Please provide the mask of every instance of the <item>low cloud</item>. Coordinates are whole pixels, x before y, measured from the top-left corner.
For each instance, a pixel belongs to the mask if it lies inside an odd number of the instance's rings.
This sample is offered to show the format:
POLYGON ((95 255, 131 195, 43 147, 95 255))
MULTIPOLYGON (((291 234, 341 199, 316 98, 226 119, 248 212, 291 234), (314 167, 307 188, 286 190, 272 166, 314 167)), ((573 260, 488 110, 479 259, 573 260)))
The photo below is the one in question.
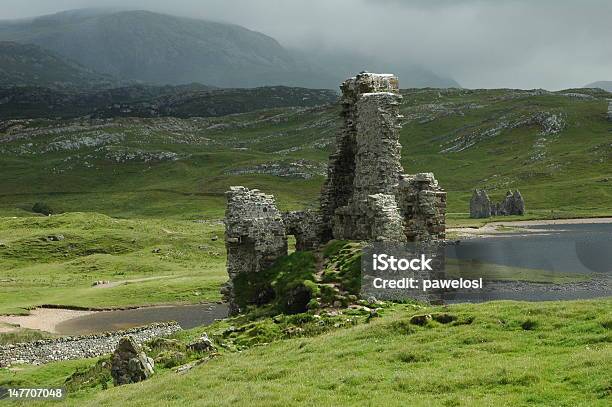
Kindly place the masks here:
POLYGON ((235 23, 270 35, 287 47, 316 52, 355 54, 394 64, 413 64, 425 67, 439 74, 451 76, 465 87, 508 87, 557 89, 580 86, 596 80, 612 80, 612 48, 609 43, 612 33, 609 17, 612 13, 612 2, 605 0, 570 1, 556 0, 512 0, 504 2, 477 0, 451 1, 355 0, 175 0, 171 2, 159 0, 56 0, 52 2, 45 0, 19 1, 5 0, 0 15, 2 19, 27 17, 76 8, 97 7, 116 7, 148 10, 199 18, 235 23))

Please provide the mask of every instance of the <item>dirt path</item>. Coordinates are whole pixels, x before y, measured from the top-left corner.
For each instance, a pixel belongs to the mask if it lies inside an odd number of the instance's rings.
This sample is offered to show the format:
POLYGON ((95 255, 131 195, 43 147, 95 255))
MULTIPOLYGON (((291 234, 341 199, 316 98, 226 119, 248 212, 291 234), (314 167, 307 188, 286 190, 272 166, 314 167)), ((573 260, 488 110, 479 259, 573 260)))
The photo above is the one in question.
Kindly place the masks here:
POLYGON ((127 280, 114 281, 110 281, 95 285, 94 288, 111 288, 126 284, 134 283, 143 282, 160 279, 170 278, 172 276, 157 276, 155 277, 151 277, 135 279, 127 280))
MULTIPOLYGON (((62 322, 75 318, 95 313, 100 311, 86 311, 50 308, 38 308, 31 311, 29 315, 11 316, 0 316, 0 324, 20 325, 18 327, 44 331, 52 333, 57 333, 56 326, 62 322)), ((4 327, 5 332, 15 331, 15 327, 4 327)), ((0 325, 0 332, 2 332, 2 325, 0 325)))

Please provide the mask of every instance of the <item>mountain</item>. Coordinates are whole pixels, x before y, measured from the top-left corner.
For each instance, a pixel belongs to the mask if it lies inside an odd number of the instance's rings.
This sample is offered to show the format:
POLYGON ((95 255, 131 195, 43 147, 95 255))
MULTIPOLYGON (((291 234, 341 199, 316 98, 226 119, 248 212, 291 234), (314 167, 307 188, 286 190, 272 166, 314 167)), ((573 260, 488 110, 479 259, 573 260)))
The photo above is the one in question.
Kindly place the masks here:
MULTIPOLYGON (((379 68, 367 60, 344 55, 337 57, 333 51, 323 58, 313 53, 299 53, 286 49, 269 36, 235 25, 173 16, 144 11, 74 10, 31 19, 0 22, 0 40, 33 43, 77 62, 90 69, 129 81, 141 81, 153 84, 182 84, 196 82, 219 87, 253 87, 269 85, 280 85, 335 89, 342 78, 365 69, 374 70, 379 68)), ((436 76, 425 69, 413 69, 406 71, 395 69, 395 72, 401 73, 409 86, 453 86, 457 83, 436 76)))
POLYGON ((36 44, 76 61, 85 66, 123 79, 162 84, 176 84, 197 82, 224 87, 247 87, 273 83, 276 77, 285 78, 297 68, 290 54, 272 38, 239 26, 152 13, 147 11, 96 12, 79 10, 40 17, 26 21, 0 24, 0 39, 36 44))
POLYGON ((584 88, 600 88, 609 92, 612 92, 612 81, 598 81, 585 85, 584 88))
POLYGON ((95 73, 82 66, 35 45, 0 41, 0 86, 38 86, 61 87, 111 83, 111 77, 95 73))

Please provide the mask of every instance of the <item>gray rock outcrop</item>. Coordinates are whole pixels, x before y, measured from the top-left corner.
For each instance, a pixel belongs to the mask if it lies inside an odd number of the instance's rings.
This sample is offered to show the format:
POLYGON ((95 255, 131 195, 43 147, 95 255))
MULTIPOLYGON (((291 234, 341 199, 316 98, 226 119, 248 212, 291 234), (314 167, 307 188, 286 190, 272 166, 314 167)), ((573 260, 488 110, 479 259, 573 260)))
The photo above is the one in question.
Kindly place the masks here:
POLYGON ((470 201, 470 218, 489 218, 492 214, 492 204, 490 199, 488 195, 485 190, 479 189, 474 189, 472 197, 470 201))
POLYGON ((609 122, 612 122, 612 99, 609 99, 608 102, 608 107, 607 118, 609 122))
POLYGON ((111 375, 116 386, 121 385, 139 382, 145 380, 151 376, 154 372, 153 368, 154 364, 153 360, 144 353, 140 347, 131 336, 121 338, 116 349, 111 358, 111 375))

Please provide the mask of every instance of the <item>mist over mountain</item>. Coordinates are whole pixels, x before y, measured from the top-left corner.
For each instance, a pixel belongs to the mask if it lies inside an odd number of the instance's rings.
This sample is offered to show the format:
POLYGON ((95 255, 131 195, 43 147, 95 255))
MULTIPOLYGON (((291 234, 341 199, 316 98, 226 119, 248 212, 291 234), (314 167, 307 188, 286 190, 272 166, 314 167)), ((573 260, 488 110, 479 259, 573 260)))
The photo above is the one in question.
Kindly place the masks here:
POLYGON ((598 81, 591 83, 584 86, 584 88, 600 88, 609 92, 612 92, 612 81, 598 81))
POLYGON ((0 41, 0 86, 35 86, 58 87, 104 85, 112 83, 112 78, 94 72, 82 66, 35 45, 0 41))
MULTIPOLYGON (((96 71, 127 81, 140 81, 153 84, 182 84, 196 82, 219 87, 251 87, 267 85, 285 85, 318 88, 337 88, 339 82, 347 76, 365 69, 376 70, 382 68, 364 58, 348 55, 319 54, 311 52, 293 52, 283 47, 273 38, 237 25, 173 16, 145 11, 118 11, 99 9, 69 11, 30 19, 0 22, 0 40, 35 44, 96 71)), ((453 80, 440 77, 423 68, 398 67, 395 72, 400 74, 405 87, 436 87, 459 86, 453 80)))

